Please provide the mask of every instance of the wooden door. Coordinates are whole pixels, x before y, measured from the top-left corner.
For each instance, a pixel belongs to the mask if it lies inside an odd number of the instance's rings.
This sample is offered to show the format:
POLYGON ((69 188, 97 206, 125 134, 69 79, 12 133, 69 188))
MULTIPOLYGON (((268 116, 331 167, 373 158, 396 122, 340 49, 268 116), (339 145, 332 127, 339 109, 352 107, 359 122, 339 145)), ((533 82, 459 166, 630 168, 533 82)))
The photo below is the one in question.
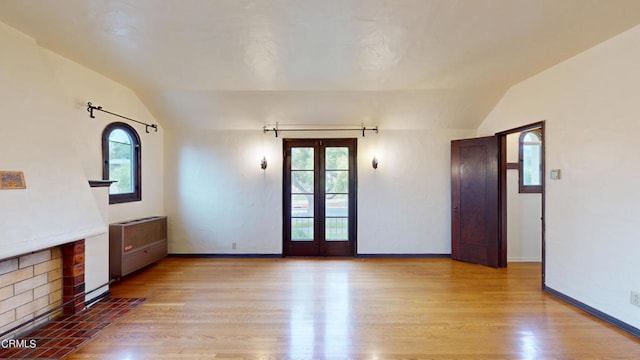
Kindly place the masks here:
POLYGON ((452 192, 452 258, 458 260, 494 267, 506 267, 506 251, 502 251, 500 224, 499 160, 500 156, 500 139, 497 135, 488 137, 451 141, 452 192))
POLYGON ((284 231, 283 250, 285 256, 354 256, 356 240, 356 139, 284 139, 284 200, 283 227, 284 231))

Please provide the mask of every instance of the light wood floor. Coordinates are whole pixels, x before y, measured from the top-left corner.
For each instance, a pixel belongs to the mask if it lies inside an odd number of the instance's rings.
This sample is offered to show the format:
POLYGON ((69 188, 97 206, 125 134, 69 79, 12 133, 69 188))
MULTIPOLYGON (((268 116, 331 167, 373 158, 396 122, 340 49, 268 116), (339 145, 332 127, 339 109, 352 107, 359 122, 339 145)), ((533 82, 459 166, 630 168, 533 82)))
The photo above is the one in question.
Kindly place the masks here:
POLYGON ((112 291, 114 297, 148 297, 147 301, 104 331, 67 359, 408 359, 640 359, 640 340, 594 318, 540 291, 540 264, 515 262, 506 269, 494 269, 443 259, 357 259, 337 260, 315 259, 184 259, 170 258, 113 286, 112 291))

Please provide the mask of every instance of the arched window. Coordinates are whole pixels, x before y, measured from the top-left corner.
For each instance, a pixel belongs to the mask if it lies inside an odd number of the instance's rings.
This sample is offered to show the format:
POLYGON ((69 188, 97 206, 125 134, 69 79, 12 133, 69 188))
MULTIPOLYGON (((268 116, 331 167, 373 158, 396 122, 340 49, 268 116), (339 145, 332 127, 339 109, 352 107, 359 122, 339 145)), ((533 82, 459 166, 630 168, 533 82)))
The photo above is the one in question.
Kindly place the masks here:
POLYGON ((121 122, 115 122, 106 126, 103 132, 102 137, 103 169, 103 179, 116 181, 109 187, 109 204, 137 201, 141 201, 141 149, 139 136, 133 127, 121 122))
POLYGON ((542 133, 540 129, 535 129, 521 133, 519 140, 519 193, 542 193, 542 133))

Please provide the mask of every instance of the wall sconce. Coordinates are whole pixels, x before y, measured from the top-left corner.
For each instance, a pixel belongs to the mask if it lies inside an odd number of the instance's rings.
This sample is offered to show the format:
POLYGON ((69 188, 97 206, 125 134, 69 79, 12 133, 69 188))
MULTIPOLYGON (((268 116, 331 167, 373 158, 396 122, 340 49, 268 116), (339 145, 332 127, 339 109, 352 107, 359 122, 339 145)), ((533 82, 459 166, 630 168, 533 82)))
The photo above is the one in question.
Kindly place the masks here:
POLYGON ((266 170, 268 164, 267 163, 266 157, 263 156, 263 157, 260 163, 260 166, 262 170, 266 170))
POLYGON ((378 167, 378 159, 374 156, 372 160, 372 165, 373 169, 377 169, 378 167))

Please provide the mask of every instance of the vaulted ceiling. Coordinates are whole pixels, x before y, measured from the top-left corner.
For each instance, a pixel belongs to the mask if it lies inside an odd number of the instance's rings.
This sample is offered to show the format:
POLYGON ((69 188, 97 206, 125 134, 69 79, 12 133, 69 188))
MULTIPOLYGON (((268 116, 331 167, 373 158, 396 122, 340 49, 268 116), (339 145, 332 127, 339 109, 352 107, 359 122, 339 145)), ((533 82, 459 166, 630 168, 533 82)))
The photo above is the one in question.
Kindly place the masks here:
POLYGON ((155 0, 1 0, 0 20, 35 38, 40 45, 111 78, 133 89, 162 124, 170 127, 183 126, 219 129, 257 129, 266 123, 309 124, 377 124, 389 128, 476 127, 510 86, 640 23, 640 0, 155 0))

